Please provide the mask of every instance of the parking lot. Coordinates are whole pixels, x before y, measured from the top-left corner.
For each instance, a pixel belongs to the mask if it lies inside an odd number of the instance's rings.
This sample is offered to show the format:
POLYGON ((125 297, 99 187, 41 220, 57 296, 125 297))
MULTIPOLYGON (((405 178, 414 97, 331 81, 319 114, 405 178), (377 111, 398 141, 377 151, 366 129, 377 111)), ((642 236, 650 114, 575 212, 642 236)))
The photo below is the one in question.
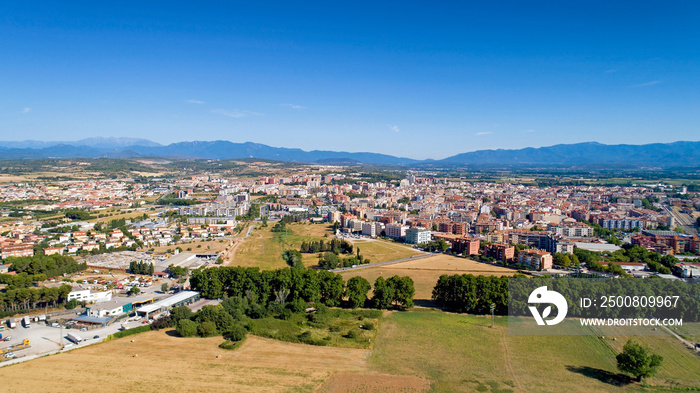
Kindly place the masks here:
MULTIPOLYGON (((40 356, 61 351, 62 346, 64 351, 69 350, 103 341, 108 336, 117 332, 122 324, 115 324, 102 328, 85 331, 48 326, 43 323, 32 322, 30 327, 26 328, 18 324, 15 329, 5 329, 2 333, 3 337, 12 336, 11 341, 0 341, 0 347, 5 348, 13 345, 22 343, 25 339, 29 339, 29 347, 24 349, 13 351, 16 357, 13 359, 0 358, 0 367, 7 365, 30 360, 40 356), (83 340, 80 344, 76 344, 65 338, 69 332, 80 336, 83 340)), ((132 328, 142 325, 141 321, 134 321, 126 324, 126 328, 132 328)))

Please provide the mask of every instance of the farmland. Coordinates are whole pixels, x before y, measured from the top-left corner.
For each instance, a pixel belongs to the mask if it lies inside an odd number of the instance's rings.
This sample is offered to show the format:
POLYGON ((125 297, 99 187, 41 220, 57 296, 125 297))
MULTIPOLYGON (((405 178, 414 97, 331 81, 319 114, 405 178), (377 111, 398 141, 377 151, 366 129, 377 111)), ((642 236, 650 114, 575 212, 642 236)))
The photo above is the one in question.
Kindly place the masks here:
POLYGON ((469 259, 442 254, 384 266, 372 267, 345 271, 340 273, 346 281, 351 277, 360 276, 365 278, 372 283, 380 276, 389 277, 394 275, 409 276, 413 279, 416 291, 415 298, 420 304, 431 299, 433 289, 440 275, 451 274, 498 275, 498 276, 515 274, 514 270, 475 261, 469 259))

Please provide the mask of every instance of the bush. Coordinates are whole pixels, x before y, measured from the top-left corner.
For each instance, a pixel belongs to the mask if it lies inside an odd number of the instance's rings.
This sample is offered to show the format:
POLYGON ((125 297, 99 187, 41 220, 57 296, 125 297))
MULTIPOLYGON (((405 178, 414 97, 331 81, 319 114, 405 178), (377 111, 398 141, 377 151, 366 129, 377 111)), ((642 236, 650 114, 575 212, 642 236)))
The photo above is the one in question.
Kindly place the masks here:
POLYGON ((117 332, 118 333, 113 334, 113 338, 120 338, 132 335, 141 333, 146 332, 151 330, 151 327, 148 325, 144 325, 138 327, 121 331, 117 332))
POLYGON ((218 332, 215 323, 211 321, 207 321, 200 323, 197 329, 199 336, 204 337, 211 337, 217 335, 218 332))
POLYGON ((354 339, 358 337, 358 333, 355 330, 351 330, 344 336, 349 339, 354 339))
POLYGON ((366 330, 370 331, 375 329, 375 325, 374 324, 370 322, 366 322, 362 327, 365 331, 366 330))
POLYGON ((197 335, 198 325, 194 322, 188 319, 181 319, 177 324, 176 330, 178 334, 182 337, 191 337, 197 335))
POLYGON ((234 326, 229 329, 229 330, 225 332, 224 337, 231 341, 238 341, 243 340, 246 336, 248 332, 243 326, 239 325, 234 325, 234 326))
POLYGON ((292 311, 288 309, 283 309, 278 315, 277 317, 278 319, 287 320, 291 319, 293 315, 292 311))
POLYGON ((162 317, 156 320, 150 325, 152 330, 158 330, 174 326, 174 322, 173 321, 170 317, 166 316, 167 317, 162 317))
POLYGON ((287 306, 291 311, 295 313, 299 313, 304 312, 307 307, 307 305, 305 301, 304 302, 301 298, 297 298, 293 300, 294 301, 288 303, 287 306))

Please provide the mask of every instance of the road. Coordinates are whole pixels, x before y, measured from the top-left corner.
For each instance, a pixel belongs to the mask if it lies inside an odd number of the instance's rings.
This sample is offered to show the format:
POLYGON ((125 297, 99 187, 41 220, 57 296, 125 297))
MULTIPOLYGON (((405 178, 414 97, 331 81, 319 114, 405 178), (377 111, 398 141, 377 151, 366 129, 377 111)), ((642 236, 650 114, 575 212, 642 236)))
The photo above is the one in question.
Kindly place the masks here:
POLYGON ((439 255, 440 254, 427 253, 423 253, 425 254, 418 255, 411 257, 388 261, 368 264, 358 265, 356 267, 352 267, 342 268, 331 270, 333 272, 339 272, 348 271, 379 266, 393 264, 410 261, 435 255, 439 255))
POLYGON ((245 236, 238 238, 234 238, 224 251, 219 255, 224 261, 224 266, 230 263, 235 255, 236 248, 242 243, 242 241, 250 237, 253 230, 258 225, 251 222, 248 228, 245 236))
POLYGON ((692 235, 698 236, 698 232, 693 219, 686 214, 679 212, 674 209, 664 205, 663 208, 665 211, 675 219, 677 225, 681 227, 687 234, 692 235))

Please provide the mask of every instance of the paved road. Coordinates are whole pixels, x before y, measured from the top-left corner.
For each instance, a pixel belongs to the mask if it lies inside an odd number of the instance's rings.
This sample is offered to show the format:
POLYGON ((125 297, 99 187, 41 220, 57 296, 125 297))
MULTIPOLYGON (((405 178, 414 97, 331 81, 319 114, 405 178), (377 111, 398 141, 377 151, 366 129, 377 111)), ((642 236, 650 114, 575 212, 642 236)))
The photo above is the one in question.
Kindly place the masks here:
POLYGON ((348 271, 379 266, 399 263, 402 262, 410 261, 431 256, 435 255, 439 255, 441 254, 425 253, 424 254, 418 255, 411 257, 405 258, 389 261, 367 264, 361 265, 357 265, 356 267, 352 267, 342 268, 331 270, 333 272, 339 272, 348 271))

